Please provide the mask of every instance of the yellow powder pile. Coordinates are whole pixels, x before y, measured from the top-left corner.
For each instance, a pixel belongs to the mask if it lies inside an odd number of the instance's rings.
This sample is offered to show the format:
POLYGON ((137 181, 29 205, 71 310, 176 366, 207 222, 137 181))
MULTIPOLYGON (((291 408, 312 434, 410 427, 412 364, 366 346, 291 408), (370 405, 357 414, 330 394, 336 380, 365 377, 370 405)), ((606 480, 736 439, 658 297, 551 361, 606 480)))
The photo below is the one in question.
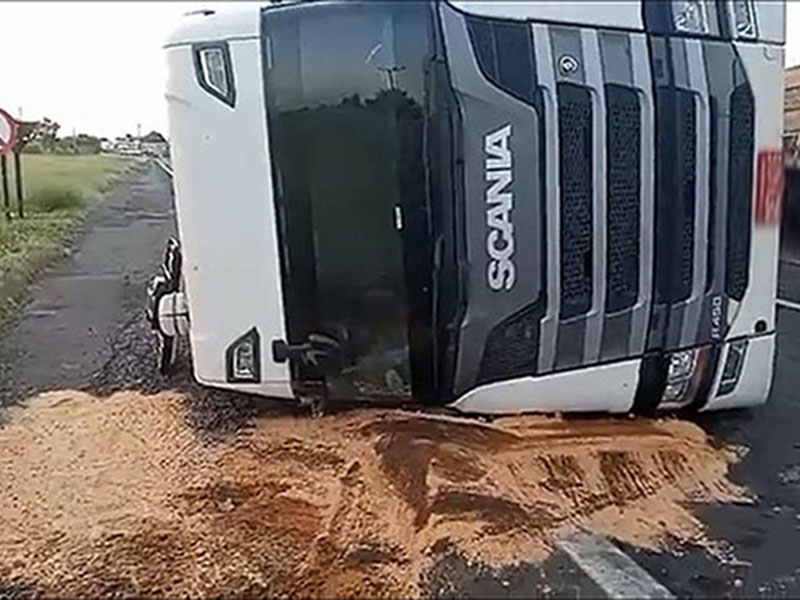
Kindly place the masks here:
POLYGON ((419 580, 443 548, 453 545, 469 557, 494 566, 545 559, 564 528, 579 526, 645 547, 658 547, 668 538, 706 544, 703 527, 686 506, 695 503, 747 501, 746 493, 725 479, 729 467, 738 458, 733 450, 713 447, 702 430, 690 423, 674 420, 566 420, 543 417, 504 418, 487 425, 473 420, 386 410, 362 410, 318 419, 287 417, 257 419, 252 427, 212 443, 196 435, 185 419, 184 399, 178 394, 142 395, 124 392, 102 400, 76 391, 46 393, 9 412, 0 432, 0 581, 31 585, 49 595, 88 596, 119 594, 170 596, 406 596, 418 593, 419 580))

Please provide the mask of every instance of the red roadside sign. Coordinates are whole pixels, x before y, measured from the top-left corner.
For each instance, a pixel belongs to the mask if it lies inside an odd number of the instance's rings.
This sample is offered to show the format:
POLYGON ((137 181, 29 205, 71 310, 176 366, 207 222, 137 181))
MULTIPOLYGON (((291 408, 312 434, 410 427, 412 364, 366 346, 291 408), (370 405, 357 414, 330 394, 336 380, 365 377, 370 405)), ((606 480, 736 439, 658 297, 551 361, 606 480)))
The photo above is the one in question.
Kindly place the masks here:
POLYGON ((0 156, 6 154, 11 151, 16 143, 18 135, 18 125, 16 120, 11 115, 1 108, 0 109, 0 156))
POLYGON ((784 176, 785 171, 783 149, 773 149, 759 152, 757 160, 757 187, 755 217, 757 225, 775 225, 779 223, 785 183, 784 176))

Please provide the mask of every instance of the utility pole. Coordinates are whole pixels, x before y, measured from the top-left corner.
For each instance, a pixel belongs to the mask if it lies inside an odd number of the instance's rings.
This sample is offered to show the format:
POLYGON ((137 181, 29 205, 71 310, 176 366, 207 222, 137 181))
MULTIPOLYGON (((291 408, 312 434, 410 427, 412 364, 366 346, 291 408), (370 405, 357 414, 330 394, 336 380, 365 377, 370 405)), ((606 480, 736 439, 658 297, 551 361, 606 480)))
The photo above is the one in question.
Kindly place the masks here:
POLYGON ((396 90, 396 74, 405 70, 405 67, 394 67, 378 67, 379 71, 386 73, 387 77, 387 82, 390 90, 396 90))

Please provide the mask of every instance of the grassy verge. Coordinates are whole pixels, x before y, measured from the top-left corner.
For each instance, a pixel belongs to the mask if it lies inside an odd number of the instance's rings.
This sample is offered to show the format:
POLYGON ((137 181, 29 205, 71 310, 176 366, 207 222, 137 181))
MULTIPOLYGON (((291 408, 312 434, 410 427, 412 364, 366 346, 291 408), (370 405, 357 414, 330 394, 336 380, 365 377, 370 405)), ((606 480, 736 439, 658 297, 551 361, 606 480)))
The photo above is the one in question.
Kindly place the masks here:
MULTIPOLYGON (((28 286, 45 267, 62 254, 64 249, 83 220, 88 209, 123 175, 139 163, 133 160, 119 157, 94 155, 87 156, 22 155, 26 219, 15 218, 9 221, 0 212, 0 324, 6 321, 23 300, 28 286)), ((11 206, 16 212, 16 191, 12 165, 9 160, 11 206)))

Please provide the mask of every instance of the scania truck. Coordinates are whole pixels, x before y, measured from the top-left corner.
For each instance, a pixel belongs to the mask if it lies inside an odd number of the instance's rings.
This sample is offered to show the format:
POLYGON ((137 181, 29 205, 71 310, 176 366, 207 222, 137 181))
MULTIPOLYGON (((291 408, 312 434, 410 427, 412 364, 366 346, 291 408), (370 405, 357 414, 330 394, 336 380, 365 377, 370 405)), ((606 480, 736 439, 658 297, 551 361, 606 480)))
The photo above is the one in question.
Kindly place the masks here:
POLYGON ((287 399, 335 399, 443 405, 472 413, 599 411, 618 413, 682 409, 712 410, 765 403, 772 380, 782 167, 782 93, 785 5, 772 0, 722 0, 530 2, 320 0, 202 11, 185 16, 166 42, 168 115, 179 235, 148 291, 148 315, 159 338, 162 367, 170 367, 177 337, 188 335, 195 377, 204 385, 287 399))

